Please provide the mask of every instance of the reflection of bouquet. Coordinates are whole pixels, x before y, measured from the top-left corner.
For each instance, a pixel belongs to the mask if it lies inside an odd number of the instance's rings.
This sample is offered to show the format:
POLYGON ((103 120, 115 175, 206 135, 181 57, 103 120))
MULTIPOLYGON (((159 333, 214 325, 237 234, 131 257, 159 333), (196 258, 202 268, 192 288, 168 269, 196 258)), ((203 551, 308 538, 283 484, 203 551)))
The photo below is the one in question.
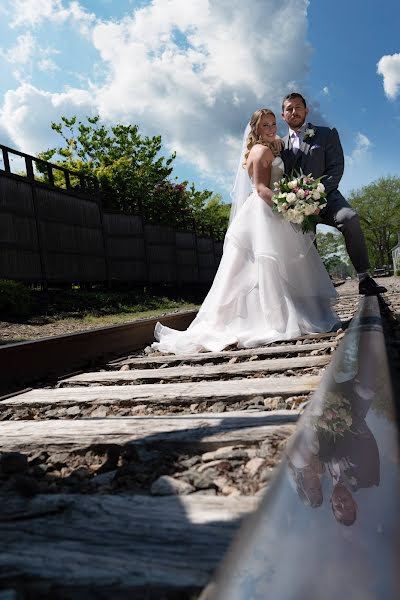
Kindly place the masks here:
POLYGON ((352 425, 351 404, 345 397, 329 392, 325 396, 321 409, 322 409, 322 414, 314 415, 310 416, 311 426, 320 433, 325 433, 333 436, 334 438, 338 435, 343 436, 345 432, 349 431, 352 425))
POLYGON ((324 208, 327 203, 326 199, 325 186, 320 182, 321 178, 314 179, 311 175, 306 176, 301 173, 290 176, 285 176, 274 184, 273 206, 272 207, 273 211, 281 214, 284 219, 297 224, 301 224, 303 232, 309 231, 314 229, 316 224, 316 215, 320 209, 324 208))

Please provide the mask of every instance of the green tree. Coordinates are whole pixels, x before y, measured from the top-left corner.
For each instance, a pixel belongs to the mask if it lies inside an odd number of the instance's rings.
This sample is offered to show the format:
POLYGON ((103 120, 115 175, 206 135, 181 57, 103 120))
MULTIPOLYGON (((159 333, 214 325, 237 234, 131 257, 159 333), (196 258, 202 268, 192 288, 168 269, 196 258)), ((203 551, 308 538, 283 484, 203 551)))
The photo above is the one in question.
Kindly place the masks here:
POLYGON ((356 191, 352 191, 349 197, 350 203, 358 212, 366 239, 370 259, 372 267, 380 267, 386 264, 392 264, 391 250, 397 244, 397 233, 400 229, 400 177, 390 176, 378 180, 356 191))
POLYGON ((202 192, 196 191, 192 183, 188 191, 190 206, 197 229, 203 232, 210 232, 216 237, 222 238, 226 231, 228 225, 230 210, 229 205, 223 203, 221 194, 213 194, 207 190, 202 192))
POLYGON ((317 232, 317 248, 327 270, 332 277, 343 278, 349 276, 353 276, 355 272, 349 260, 345 245, 343 235, 330 232, 325 233, 317 232))
MULTIPOLYGON (((153 213, 151 205, 156 187, 166 180, 172 173, 172 163, 175 158, 175 153, 166 159, 159 155, 162 143, 161 136, 141 137, 137 125, 118 125, 107 127, 100 123, 99 116, 87 117, 87 124, 77 121, 76 117, 68 118, 63 116, 60 123, 52 123, 51 127, 65 140, 63 146, 46 150, 37 156, 49 162, 56 156, 56 163, 81 175, 92 177, 98 180, 102 192, 104 204, 106 208, 130 212, 140 209, 146 200, 146 209, 153 213)), ((55 180, 62 185, 63 174, 55 171, 55 180)), ((78 185, 80 180, 77 178, 70 183, 78 185)))
POLYGON ((213 230, 215 234, 221 237, 225 234, 228 226, 230 213, 230 205, 222 202, 222 196, 219 194, 215 194, 209 201, 202 212, 202 214, 206 228, 213 230))
MULTIPOLYGON (((51 128, 62 137, 64 145, 41 152, 38 157, 44 160, 53 162, 78 174, 70 177, 71 185, 80 187, 80 175, 87 177, 87 184, 97 181, 102 194, 103 206, 107 209, 129 212, 141 211, 149 222, 166 224, 181 228, 191 228, 195 227, 204 233, 212 233, 220 237, 225 233, 230 209, 223 204, 221 196, 212 194, 209 190, 198 191, 193 183, 189 186, 187 181, 178 183, 171 181, 175 152, 167 158, 160 156, 162 144, 161 136, 147 137, 141 136, 137 125, 117 125, 108 127, 100 123, 100 116, 88 117, 84 124, 75 117, 69 118, 63 116, 60 123, 52 123, 51 128)), ((54 170, 54 177, 56 184, 65 187, 66 183, 62 171, 54 170)), ((43 166, 42 171, 43 179, 47 180, 47 170, 43 166)))

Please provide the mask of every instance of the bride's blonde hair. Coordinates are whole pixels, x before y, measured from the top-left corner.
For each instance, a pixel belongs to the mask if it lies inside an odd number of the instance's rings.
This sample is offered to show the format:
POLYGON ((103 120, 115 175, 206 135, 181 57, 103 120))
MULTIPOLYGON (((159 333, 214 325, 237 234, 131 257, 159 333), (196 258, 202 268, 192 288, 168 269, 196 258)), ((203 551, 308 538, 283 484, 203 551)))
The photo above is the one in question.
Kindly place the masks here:
POLYGON ((275 157, 279 155, 279 151, 270 143, 266 143, 259 138, 257 131, 260 121, 262 117, 270 115, 276 119, 275 115, 273 111, 267 108, 262 108, 255 111, 252 116, 250 120, 250 130, 249 134, 247 138, 246 147, 247 149, 244 156, 244 161, 243 166, 245 166, 248 157, 251 149, 254 145, 258 143, 267 146, 271 150, 275 157))

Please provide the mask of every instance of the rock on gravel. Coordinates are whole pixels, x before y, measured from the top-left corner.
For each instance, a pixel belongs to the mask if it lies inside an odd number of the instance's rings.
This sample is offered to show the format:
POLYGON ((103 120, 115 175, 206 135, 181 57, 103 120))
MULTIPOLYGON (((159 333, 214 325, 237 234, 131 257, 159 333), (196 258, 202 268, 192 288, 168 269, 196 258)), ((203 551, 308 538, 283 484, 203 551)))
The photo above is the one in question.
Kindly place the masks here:
POLYGON ((152 485, 150 491, 152 495, 186 495, 191 493, 195 491, 195 489, 192 485, 188 483, 172 477, 171 476, 163 475, 158 478, 152 485))
POLYGON ((265 463, 264 459, 259 457, 255 457, 246 463, 245 467, 245 471, 251 476, 255 476, 258 472, 260 469, 265 463))
POLYGON ((248 459, 248 454, 244 447, 236 446, 226 446, 218 449, 214 451, 207 452, 202 455, 202 461, 205 462, 212 461, 220 459, 248 459))
POLYGON ((275 396, 277 397, 273 397, 265 398, 263 402, 265 407, 268 410, 276 410, 282 408, 286 408, 286 404, 282 396, 275 396))

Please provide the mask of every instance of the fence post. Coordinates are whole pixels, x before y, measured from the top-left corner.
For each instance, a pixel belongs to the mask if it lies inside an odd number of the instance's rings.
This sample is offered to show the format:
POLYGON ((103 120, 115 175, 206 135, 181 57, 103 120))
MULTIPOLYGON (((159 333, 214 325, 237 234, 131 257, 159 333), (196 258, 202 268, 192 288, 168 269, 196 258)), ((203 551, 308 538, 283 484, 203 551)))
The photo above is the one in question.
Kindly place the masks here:
POLYGON ((110 274, 108 251, 106 240, 106 231, 105 233, 104 219, 103 206, 101 192, 96 179, 95 185, 96 189, 97 206, 98 206, 101 228, 103 244, 103 249, 105 265, 107 286, 110 290, 112 286, 110 274))
POLYGON ((8 152, 6 149, 2 148, 3 160, 4 165, 4 169, 6 173, 10 173, 11 172, 10 167, 8 152))
POLYGON ((199 259, 198 242, 196 224, 194 218, 193 220, 193 228, 195 240, 196 257, 197 273, 197 282, 200 283, 200 264, 199 259))
POLYGON ((27 175, 31 188, 32 200, 35 218, 36 229, 38 245, 40 266, 41 270, 41 283, 43 288, 47 290, 48 284, 48 276, 45 264, 45 259, 44 242, 40 226, 40 221, 37 203, 37 198, 35 181, 33 167, 33 162, 31 157, 25 155, 25 162, 27 175))

